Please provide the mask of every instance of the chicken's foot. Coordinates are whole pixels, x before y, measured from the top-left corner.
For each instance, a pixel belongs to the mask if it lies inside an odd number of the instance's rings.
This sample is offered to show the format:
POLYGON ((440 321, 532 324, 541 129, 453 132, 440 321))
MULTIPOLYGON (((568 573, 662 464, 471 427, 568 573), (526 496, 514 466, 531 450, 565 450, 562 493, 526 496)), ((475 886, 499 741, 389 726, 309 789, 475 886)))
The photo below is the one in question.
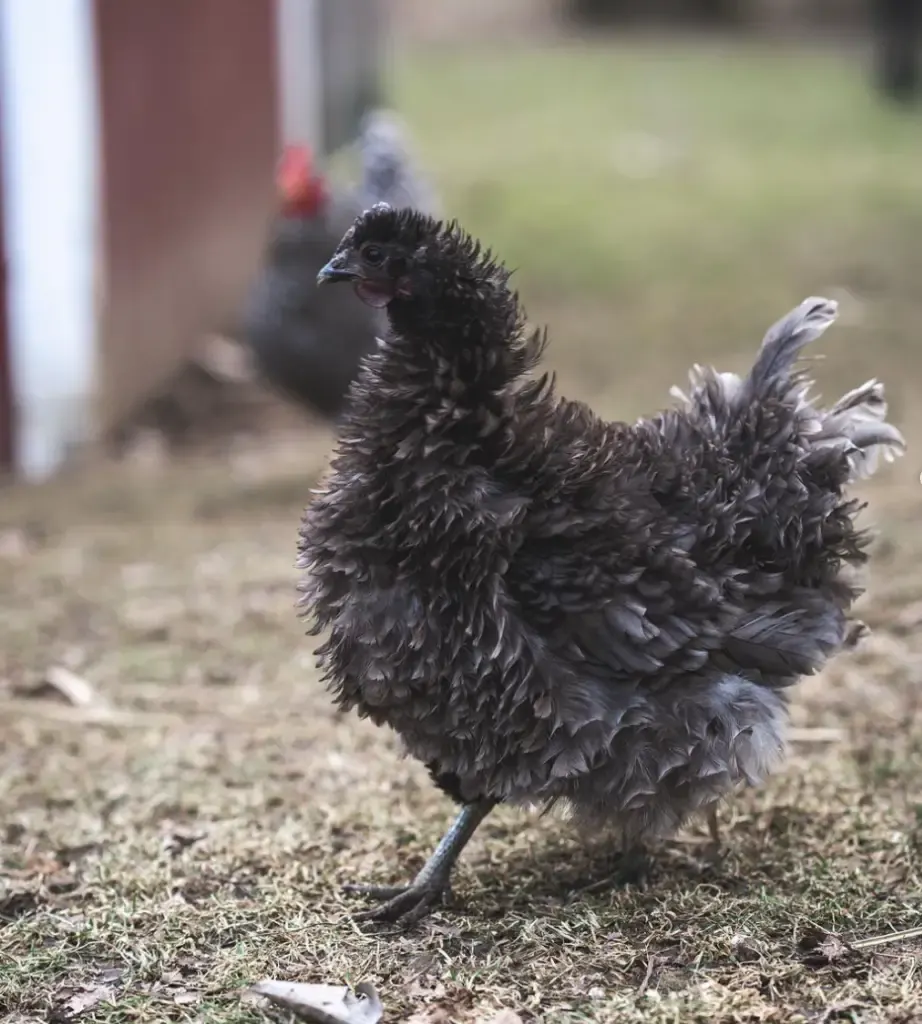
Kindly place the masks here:
POLYGON ((416 923, 428 914, 437 903, 450 893, 451 874, 457 859, 480 824, 496 804, 491 801, 482 801, 464 806, 416 878, 407 886, 346 885, 345 892, 385 901, 381 906, 355 914, 355 920, 398 921, 408 925, 416 923))
POLYGON ((653 863, 649 850, 643 845, 639 843, 633 843, 625 848, 620 857, 612 880, 617 887, 633 886, 640 891, 646 891, 653 868, 653 863))

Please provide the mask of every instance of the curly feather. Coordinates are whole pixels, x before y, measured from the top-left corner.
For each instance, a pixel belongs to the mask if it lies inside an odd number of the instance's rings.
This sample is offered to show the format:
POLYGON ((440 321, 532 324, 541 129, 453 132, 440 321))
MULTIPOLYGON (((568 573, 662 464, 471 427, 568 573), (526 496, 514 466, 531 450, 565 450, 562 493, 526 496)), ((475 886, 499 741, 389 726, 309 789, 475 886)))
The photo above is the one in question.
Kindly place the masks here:
POLYGON ((847 486, 875 448, 902 452, 903 438, 884 419, 882 389, 873 381, 825 411, 812 404, 795 359, 833 320, 835 304, 810 298, 770 330, 747 378, 698 368, 678 407, 632 425, 601 421, 585 405, 556 398, 551 377, 532 378, 545 338, 529 329, 505 267, 455 223, 444 224, 415 211, 376 208, 359 218, 339 248, 356 250, 369 239, 395 246, 412 287, 389 303, 390 336, 360 372, 326 489, 305 512, 300 535, 303 608, 327 634, 319 655, 337 704, 390 726, 454 797, 549 804, 563 799, 580 818, 610 822, 632 838, 667 833, 738 785, 758 783, 782 755, 787 689, 852 640, 849 611, 859 591, 852 572, 867 556, 847 486))

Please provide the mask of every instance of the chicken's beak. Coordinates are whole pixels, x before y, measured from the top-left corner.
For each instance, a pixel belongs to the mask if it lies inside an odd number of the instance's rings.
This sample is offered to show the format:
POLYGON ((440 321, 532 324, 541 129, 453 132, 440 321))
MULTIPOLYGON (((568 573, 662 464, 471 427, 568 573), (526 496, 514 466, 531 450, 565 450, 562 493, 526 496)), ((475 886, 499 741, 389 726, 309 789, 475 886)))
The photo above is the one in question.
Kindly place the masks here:
POLYGON ((350 280, 356 276, 354 272, 348 267, 347 262, 343 254, 336 254, 331 259, 320 271, 317 276, 317 284, 332 283, 339 281, 350 280))

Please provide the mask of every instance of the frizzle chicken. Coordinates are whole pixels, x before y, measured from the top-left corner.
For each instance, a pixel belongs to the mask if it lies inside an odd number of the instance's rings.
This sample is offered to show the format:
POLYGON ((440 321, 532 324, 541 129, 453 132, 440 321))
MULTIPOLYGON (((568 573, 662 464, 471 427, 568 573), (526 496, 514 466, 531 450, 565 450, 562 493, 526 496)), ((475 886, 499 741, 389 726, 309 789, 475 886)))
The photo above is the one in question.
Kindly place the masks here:
POLYGON ((697 368, 677 407, 634 425, 604 422, 582 404, 556 398, 549 376, 527 377, 540 358, 544 335, 528 331, 507 271, 454 223, 445 225, 415 211, 376 206, 358 218, 318 277, 321 282, 350 281, 363 302, 388 309, 391 333, 365 361, 354 385, 330 476, 302 519, 299 544, 302 604, 328 636, 318 653, 339 706, 392 727, 445 791, 462 805, 458 817, 416 879, 408 887, 351 887, 384 903, 360 916, 411 921, 422 917, 448 888, 453 864, 480 822, 498 802, 568 806, 579 823, 615 826, 628 849, 673 832, 693 813, 709 814, 732 788, 761 780, 782 755, 788 688, 850 642, 849 609, 860 591, 849 570, 866 560, 866 539, 854 523, 860 505, 846 494, 849 482, 905 449, 901 434, 886 421, 883 387, 872 380, 825 409, 814 404, 795 359, 835 320, 835 302, 809 298, 769 330, 747 377, 697 368))

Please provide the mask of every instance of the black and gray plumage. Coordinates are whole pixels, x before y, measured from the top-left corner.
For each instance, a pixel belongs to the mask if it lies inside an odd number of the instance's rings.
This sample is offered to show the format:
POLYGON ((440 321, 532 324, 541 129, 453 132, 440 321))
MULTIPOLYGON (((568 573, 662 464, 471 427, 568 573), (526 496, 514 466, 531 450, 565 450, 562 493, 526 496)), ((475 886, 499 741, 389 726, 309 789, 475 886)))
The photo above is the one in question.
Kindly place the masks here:
POLYGON ((579 823, 618 829, 627 848, 673 832, 692 814, 708 814, 739 784, 757 784, 782 756, 789 688, 849 643, 849 610, 860 589, 852 571, 866 560, 866 536, 855 526, 860 504, 846 493, 852 480, 905 449, 900 432, 887 422, 882 385, 872 380, 825 409, 814 403, 796 357, 836 318, 835 302, 809 298, 769 330, 747 377, 696 367, 677 407, 631 425, 600 420, 585 405, 555 397, 552 378, 533 376, 544 335, 529 331, 507 271, 455 224, 444 225, 414 211, 376 207, 357 219, 320 275, 320 281, 350 281, 362 300, 387 309, 391 330, 357 375, 326 485, 304 513, 299 544, 303 606, 327 636, 318 653, 338 705, 393 729, 444 790, 463 804, 458 818, 418 877, 406 887, 361 887, 384 902, 363 917, 417 920, 447 891, 454 862, 481 820, 498 803, 568 806, 579 823))

